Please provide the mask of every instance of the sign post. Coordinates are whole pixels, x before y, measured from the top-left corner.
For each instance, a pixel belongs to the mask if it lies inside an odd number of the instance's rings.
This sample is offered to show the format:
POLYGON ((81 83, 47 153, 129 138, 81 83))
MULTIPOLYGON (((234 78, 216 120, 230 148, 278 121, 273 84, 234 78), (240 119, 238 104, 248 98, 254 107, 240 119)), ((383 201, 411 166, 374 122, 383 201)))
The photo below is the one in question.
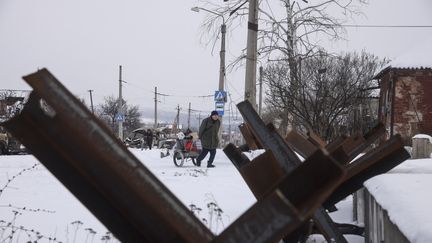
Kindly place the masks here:
POLYGON ((215 91, 214 99, 215 101, 215 109, 218 113, 220 118, 219 118, 221 126, 221 127, 218 132, 219 141, 220 141, 223 143, 221 144, 223 147, 224 143, 225 142, 222 142, 223 121, 224 109, 224 105, 227 100, 227 95, 225 91, 222 90, 219 90, 215 91))

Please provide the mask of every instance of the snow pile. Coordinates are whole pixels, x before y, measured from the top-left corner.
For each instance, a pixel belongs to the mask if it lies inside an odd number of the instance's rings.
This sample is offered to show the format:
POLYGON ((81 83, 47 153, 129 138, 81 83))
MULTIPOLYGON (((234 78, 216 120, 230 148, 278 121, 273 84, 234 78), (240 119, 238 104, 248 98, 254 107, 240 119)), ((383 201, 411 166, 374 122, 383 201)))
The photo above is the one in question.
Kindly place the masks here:
POLYGON ((429 139, 429 140, 432 145, 432 137, 430 135, 424 134, 418 134, 413 137, 414 138, 422 138, 429 139))
MULTIPOLYGON (((96 237, 94 242, 106 235, 107 229, 52 175, 31 155, 17 155, 15 156, 0 156, 0 226, 11 223, 13 227, 20 228, 30 231, 31 238, 27 238, 27 233, 16 230, 15 238, 17 242, 26 242, 30 241, 45 242, 49 242, 48 237, 55 238, 59 241, 66 242, 86 242, 86 238, 90 242, 92 238, 96 237), (39 240, 31 231, 38 232, 44 237, 39 240), (91 233, 90 229, 96 233, 91 233)), ((10 231, 5 230, 0 241, 10 235, 12 235, 10 231)))
POLYGON ((408 160, 395 168, 388 173, 373 178, 365 182, 365 186, 374 197, 379 204, 387 211, 390 219, 397 226, 410 242, 432 242, 432 216, 432 210, 429 203, 432 199, 432 195, 429 190, 432 184, 432 159, 419 159, 417 160, 408 160))

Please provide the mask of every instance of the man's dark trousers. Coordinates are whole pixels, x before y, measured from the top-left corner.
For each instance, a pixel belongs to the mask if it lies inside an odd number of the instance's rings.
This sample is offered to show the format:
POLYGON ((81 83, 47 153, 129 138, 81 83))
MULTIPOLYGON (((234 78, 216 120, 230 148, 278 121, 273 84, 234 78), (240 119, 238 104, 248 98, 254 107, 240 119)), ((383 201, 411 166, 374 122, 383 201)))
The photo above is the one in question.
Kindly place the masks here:
POLYGON ((208 165, 211 165, 213 163, 216 153, 216 149, 209 149, 203 148, 203 149, 197 158, 197 166, 199 166, 201 165, 201 161, 205 158, 208 153, 210 152, 210 157, 208 161, 208 165))

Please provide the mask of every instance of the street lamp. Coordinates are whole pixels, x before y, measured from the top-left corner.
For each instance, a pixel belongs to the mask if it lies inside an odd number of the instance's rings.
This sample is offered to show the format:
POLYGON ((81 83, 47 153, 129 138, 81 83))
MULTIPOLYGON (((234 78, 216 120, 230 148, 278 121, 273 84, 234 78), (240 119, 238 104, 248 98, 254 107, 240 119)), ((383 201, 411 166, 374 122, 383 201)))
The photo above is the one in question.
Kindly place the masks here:
POLYGON ((220 62, 219 81, 219 91, 223 91, 224 90, 224 86, 225 66, 225 40, 226 28, 225 19, 223 15, 219 13, 203 8, 199 7, 198 7, 194 7, 190 9, 195 12, 199 12, 201 10, 214 14, 222 18, 223 21, 221 27, 221 43, 220 58, 220 62))
MULTIPOLYGON (((219 86, 218 91, 224 91, 224 87, 225 69, 225 42, 226 28, 225 19, 223 15, 219 13, 203 8, 199 7, 194 7, 190 9, 195 12, 199 12, 201 10, 205 11, 218 16, 222 18, 221 33, 221 40, 220 59, 219 80, 219 86)), ((221 115, 220 120, 222 129, 220 129, 218 134, 220 142, 221 140, 223 127, 222 124, 222 117, 221 115)), ((224 103, 226 98, 227 97, 224 97, 224 103)))

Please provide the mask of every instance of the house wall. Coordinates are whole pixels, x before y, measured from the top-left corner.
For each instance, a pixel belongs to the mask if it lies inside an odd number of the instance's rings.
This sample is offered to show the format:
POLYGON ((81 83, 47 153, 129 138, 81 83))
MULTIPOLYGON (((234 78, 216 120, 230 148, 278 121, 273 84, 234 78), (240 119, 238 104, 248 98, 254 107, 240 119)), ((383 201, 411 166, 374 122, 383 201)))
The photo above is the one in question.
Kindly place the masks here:
POLYGON ((418 133, 422 133, 432 135, 432 106, 432 70, 428 69, 390 69, 381 79, 380 103, 379 120, 385 124, 388 132, 388 136, 395 134, 401 134, 406 145, 411 145, 411 137, 418 133))

